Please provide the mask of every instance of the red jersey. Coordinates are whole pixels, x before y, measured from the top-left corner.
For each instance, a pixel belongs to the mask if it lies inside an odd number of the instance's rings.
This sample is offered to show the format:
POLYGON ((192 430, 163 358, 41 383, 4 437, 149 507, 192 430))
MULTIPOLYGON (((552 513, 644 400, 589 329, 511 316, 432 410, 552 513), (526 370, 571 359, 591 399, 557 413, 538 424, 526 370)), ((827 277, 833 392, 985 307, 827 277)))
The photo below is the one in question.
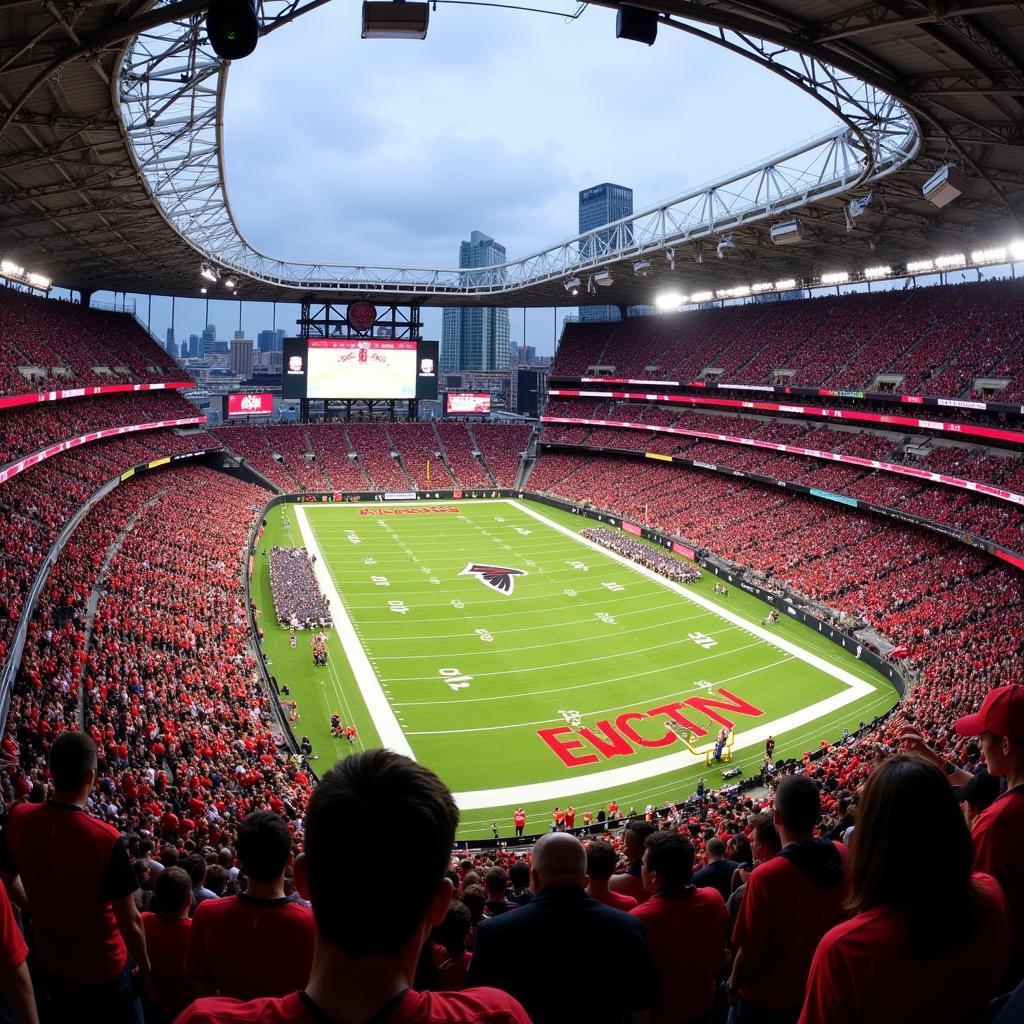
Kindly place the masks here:
POLYGON ((191 1002, 193 995, 192 983, 186 972, 186 957, 192 921, 188 917, 178 920, 170 920, 150 912, 144 912, 142 917, 151 969, 147 987, 147 995, 151 1002, 166 1013, 172 1016, 180 1011, 191 1002))
POLYGON ((571 808, 566 810, 565 815, 565 819, 566 827, 570 829, 574 827, 576 810, 571 808))
POLYGON ((254 999, 260 996, 281 996, 301 988, 307 983, 312 963, 315 929, 312 910, 287 897, 271 900, 257 899, 244 895, 204 901, 196 908, 188 950, 187 969, 190 976, 221 994, 239 999, 254 999))
POLYGON ((1011 955, 1011 978, 1016 982, 1024 973, 1024 859, 1021 855, 1020 843, 1024 832, 1024 786, 1019 786, 1006 792, 976 818, 972 830, 975 853, 975 870, 992 876, 999 882, 1006 899, 1009 911, 1013 936, 1013 951, 1011 955))
POLYGON ((716 889, 691 887, 680 895, 656 894, 630 912, 643 922, 661 988, 661 1000, 652 1013, 652 1024, 671 1024, 710 1013, 714 1003, 717 977, 725 962, 725 950, 729 919, 721 894, 716 889))
POLYGON ((915 958, 910 955, 910 926, 904 912, 889 907, 873 908, 831 929, 821 940, 813 960, 800 1024, 855 1024, 859 1022, 926 1021, 930 1024, 955 1024, 981 1020, 988 1004, 1000 992, 1000 977, 1010 951, 1010 922, 1003 894, 993 878, 976 873, 985 895, 983 916, 973 935, 965 935, 956 947, 938 956, 915 958))
POLYGON ((26 960, 28 953, 28 948, 14 918, 5 887, 0 884, 0 975, 5 975, 16 969, 26 960))
MULTIPOLYGON (((456 992, 416 992, 408 990, 399 1005, 387 1016, 387 1024, 531 1024, 530 1019, 517 1001, 505 993, 493 988, 478 987, 456 992)), ((248 1003, 217 997, 198 1000, 178 1017, 175 1024, 320 1024, 321 1019, 312 1004, 304 1000, 304 993, 295 992, 279 999, 258 999, 248 1003)))
POLYGON ((518 828, 525 827, 526 821, 526 817, 525 813, 517 812, 514 816, 514 825, 518 828))
POLYGON ((632 896, 622 893, 615 892, 607 889, 602 892, 590 892, 590 895, 605 905, 610 907, 628 912, 637 906, 637 900, 632 896))
MULTIPOLYGON (((803 1002, 808 971, 816 948, 822 936, 846 917, 842 904, 846 895, 845 881, 830 887, 818 884, 784 855, 780 854, 756 866, 750 874, 732 936, 733 947, 744 950, 747 969, 739 991, 742 999, 758 1009, 783 1010, 799 1007, 803 1002)), ((835 848, 844 856, 846 848, 834 842, 835 848)))
POLYGON ((140 888, 121 837, 116 829, 88 815, 81 807, 48 801, 41 804, 19 804, 12 808, 0 839, 0 871, 22 879, 34 925, 34 951, 39 963, 54 975, 74 982, 95 983, 112 980, 124 969, 128 955, 111 906, 140 888))

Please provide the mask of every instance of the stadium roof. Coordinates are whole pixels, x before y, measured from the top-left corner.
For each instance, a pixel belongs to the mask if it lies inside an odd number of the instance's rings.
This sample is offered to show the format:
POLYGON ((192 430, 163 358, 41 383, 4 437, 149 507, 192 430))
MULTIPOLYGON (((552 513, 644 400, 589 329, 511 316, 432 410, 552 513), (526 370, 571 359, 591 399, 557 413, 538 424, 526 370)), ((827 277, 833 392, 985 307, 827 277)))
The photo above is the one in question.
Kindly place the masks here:
MULTIPOLYGON (((277 301, 370 299, 440 305, 566 306, 586 302, 642 304, 667 286, 687 293, 887 264, 898 267, 915 258, 962 253, 1024 235, 1024 12, 1017 3, 845 3, 832 0, 671 0, 633 4, 659 11, 662 46, 675 28, 743 53, 817 96, 837 113, 837 131, 656 209, 499 267, 469 273, 451 269, 299 264, 259 253, 245 241, 230 212, 219 156, 227 66, 214 57, 202 33, 202 0, 151 5, 146 2, 0 0, 0 253, 71 288, 199 296, 202 259, 239 278, 239 299, 277 301), (955 165, 969 181, 962 196, 940 210, 922 197, 922 184, 945 163, 955 165), (772 243, 770 226, 797 216, 803 237, 788 246, 772 243), (611 273, 605 286, 587 283, 603 269, 611 273), (579 277, 579 297, 569 298, 566 284, 579 277)), ((263 31, 270 32, 327 0, 261 0, 263 31)))

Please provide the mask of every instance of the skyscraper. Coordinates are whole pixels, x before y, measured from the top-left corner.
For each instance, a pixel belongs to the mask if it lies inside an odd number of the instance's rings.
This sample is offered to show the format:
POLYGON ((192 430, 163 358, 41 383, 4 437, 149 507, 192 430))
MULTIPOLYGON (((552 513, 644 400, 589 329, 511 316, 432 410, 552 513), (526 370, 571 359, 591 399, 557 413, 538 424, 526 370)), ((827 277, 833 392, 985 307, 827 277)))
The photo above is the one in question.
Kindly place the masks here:
POLYGON ((214 353, 216 344, 216 326, 208 323, 202 333, 200 355, 204 357, 208 356, 214 353))
POLYGON ((275 351, 280 352, 283 348, 283 339, 286 332, 282 329, 276 329, 274 330, 264 330, 259 332, 257 338, 258 351, 262 353, 274 352, 275 351))
POLYGON ((168 327, 166 331, 166 336, 165 349, 172 357, 177 357, 177 347, 175 341, 175 332, 173 327, 168 327))
MULTIPOLYGON (((606 182, 579 192, 578 218, 580 235, 633 214, 633 190, 627 187, 606 182)), ((585 322, 619 320, 619 310, 613 306, 582 306, 579 311, 580 319, 585 322)), ((610 233, 599 233, 598 238, 607 242, 610 233)))
MULTIPOLYGON (((508 308, 477 308, 447 307, 443 309, 442 338, 440 361, 442 373, 454 373, 463 370, 503 370, 508 368, 510 356, 510 333, 508 308)), ((478 231, 473 231, 469 240, 460 244, 459 269, 481 268, 503 264, 506 260, 506 249, 492 238, 478 231)), ((466 284, 484 283, 485 275, 471 273, 462 275, 466 284)))
POLYGON ((187 353, 184 349, 184 342, 183 345, 182 358, 188 357, 197 358, 200 353, 200 336, 194 333, 189 336, 187 353))
MULTIPOLYGON (((252 377, 253 365, 253 344, 251 340, 237 337, 231 341, 230 356, 230 366, 232 373, 239 375, 243 380, 252 377)), ((244 332, 235 332, 239 334, 244 332)))

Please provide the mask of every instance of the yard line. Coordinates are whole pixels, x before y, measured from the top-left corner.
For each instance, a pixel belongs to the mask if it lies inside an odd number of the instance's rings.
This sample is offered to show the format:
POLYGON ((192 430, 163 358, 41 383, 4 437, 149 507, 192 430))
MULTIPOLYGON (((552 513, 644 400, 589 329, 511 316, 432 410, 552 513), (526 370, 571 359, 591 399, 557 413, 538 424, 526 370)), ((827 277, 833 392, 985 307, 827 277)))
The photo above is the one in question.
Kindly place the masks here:
POLYGON ((295 505, 295 515, 307 551, 315 556, 314 573, 331 609, 332 619, 364 701, 372 717, 383 745, 415 759, 412 749, 383 691, 332 578, 302 505, 295 505))

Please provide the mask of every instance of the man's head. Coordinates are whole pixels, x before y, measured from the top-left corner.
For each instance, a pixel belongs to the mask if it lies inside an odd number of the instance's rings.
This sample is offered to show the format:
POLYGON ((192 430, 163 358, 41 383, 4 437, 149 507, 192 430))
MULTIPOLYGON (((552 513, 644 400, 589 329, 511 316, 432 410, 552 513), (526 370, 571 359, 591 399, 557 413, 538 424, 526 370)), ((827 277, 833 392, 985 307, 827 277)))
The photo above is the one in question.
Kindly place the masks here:
POLYGON ((284 818, 277 814, 265 811, 257 811, 249 814, 239 828, 237 840, 238 858, 247 876, 257 881, 272 882, 282 877, 291 860, 292 839, 284 818))
POLYGON ((616 851, 608 842, 601 840, 591 842, 587 848, 587 873, 591 880, 606 881, 614 873, 618 858, 616 851))
POLYGON ((207 871, 207 865, 204 857, 199 854, 191 854, 182 862, 182 866, 189 876, 191 880, 193 888, 199 888, 203 886, 207 871))
POLYGON ((651 833, 646 839, 642 867, 642 878, 645 889, 649 892, 675 892, 691 882, 695 851, 689 841, 677 832, 659 832, 651 833))
POLYGON ((790 775, 782 779, 777 787, 775 801, 774 822, 784 844, 795 841, 804 841, 812 837, 814 828, 820 816, 820 794, 816 783, 806 775, 790 775))
POLYGON ((538 893, 547 887, 557 885, 568 885, 585 886, 587 882, 587 863, 586 852, 581 842, 570 833, 548 833, 539 839, 534 849, 531 864, 531 877, 533 892, 538 893))
POLYGON ((624 833, 624 853, 631 862, 642 858, 647 837, 656 831, 656 826, 652 823, 642 820, 630 822, 624 833))
POLYGON ((431 927, 443 920, 453 892, 452 884, 446 875, 460 814, 448 789, 431 770, 393 751, 377 749, 351 755, 326 772, 310 798, 305 819, 305 853, 295 864, 296 882, 302 895, 312 900, 319 941, 337 948, 353 960, 372 954, 397 955, 412 947, 417 954, 431 927), (374 848, 373 868, 380 877, 401 879, 401 883, 382 887, 367 884, 366 837, 372 837, 374 848))
POLYGON ((761 812, 752 819, 751 849, 754 860, 760 863, 770 859, 781 851, 782 843, 778 832, 775 826, 773 813, 761 812))
POLYGON ((963 786, 954 789, 954 794, 963 807, 965 817, 969 824, 999 797, 1001 785, 999 778, 990 774, 986 771, 982 770, 963 786))
POLYGON ((522 861, 517 861, 509 866, 509 877, 512 887, 515 892, 520 892, 528 888, 530 883, 530 872, 529 865, 522 861))
POLYGON ((192 897, 192 883, 188 874, 179 867, 169 867, 158 874, 154 883, 154 893, 151 908, 154 912, 173 918, 183 917, 191 903, 192 897))
POLYGON ((508 875, 503 867, 493 866, 487 870, 485 877, 485 887, 487 894, 489 900, 504 900, 506 890, 508 883, 508 875))
POLYGON ((95 743, 88 734, 74 731, 65 731, 60 734, 51 747, 49 757, 49 768, 55 789, 58 793, 68 797, 83 793, 87 796, 95 783, 97 772, 97 753, 95 743))
POLYGON ((705 848, 708 862, 716 862, 724 859, 726 849, 726 845, 724 841, 717 837, 708 840, 705 848))
POLYGON ((960 718, 955 725, 956 731, 962 735, 980 737, 981 748, 990 776, 1019 778, 1024 772, 1024 685, 1010 685, 991 690, 986 696, 978 712, 960 718))

